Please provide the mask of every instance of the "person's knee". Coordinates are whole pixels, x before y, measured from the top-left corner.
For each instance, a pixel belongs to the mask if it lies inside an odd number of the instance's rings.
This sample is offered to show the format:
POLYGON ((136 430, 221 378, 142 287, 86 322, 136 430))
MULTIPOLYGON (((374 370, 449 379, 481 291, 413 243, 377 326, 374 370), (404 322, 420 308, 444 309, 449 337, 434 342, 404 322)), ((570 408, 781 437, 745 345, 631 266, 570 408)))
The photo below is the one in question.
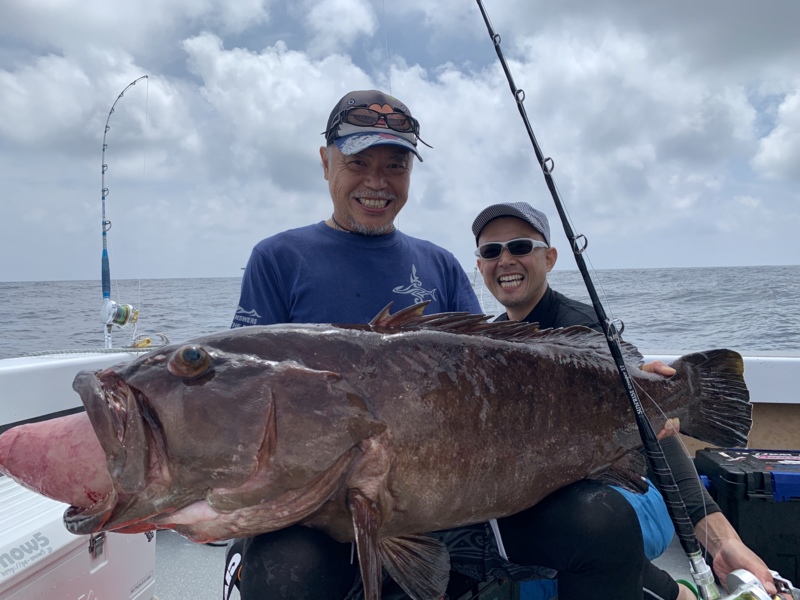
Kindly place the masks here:
POLYGON ((619 568, 634 571, 643 567, 644 559, 642 534, 635 511, 620 494, 606 485, 591 481, 580 481, 555 492, 530 509, 498 521, 504 542, 510 560, 524 564, 538 564, 559 570, 572 569, 589 569, 602 570, 619 568))
POLYGON ((350 560, 350 545, 337 542, 321 531, 301 526, 294 526, 245 540, 242 553, 241 582, 242 598, 283 597, 307 598, 343 597, 352 584, 357 567, 350 560))
POLYGON ((595 481, 583 480, 561 489, 545 499, 544 516, 556 527, 560 537, 572 547, 574 564, 586 564, 598 561, 611 565, 616 561, 644 561, 643 540, 636 513, 623 496, 609 486, 595 481))
POLYGON ((252 563, 261 563, 273 561, 278 561, 282 563, 295 562, 312 569, 330 559, 330 554, 339 550, 340 545, 321 531, 301 526, 296 526, 245 539, 243 546, 243 563, 246 567, 250 567, 252 563))
POLYGON ((593 482, 587 482, 577 488, 564 506, 566 512, 564 520, 565 534, 584 539, 585 544, 600 553, 607 552, 610 557, 619 556, 629 560, 631 556, 643 556, 643 540, 636 512, 620 493, 608 486, 593 482))

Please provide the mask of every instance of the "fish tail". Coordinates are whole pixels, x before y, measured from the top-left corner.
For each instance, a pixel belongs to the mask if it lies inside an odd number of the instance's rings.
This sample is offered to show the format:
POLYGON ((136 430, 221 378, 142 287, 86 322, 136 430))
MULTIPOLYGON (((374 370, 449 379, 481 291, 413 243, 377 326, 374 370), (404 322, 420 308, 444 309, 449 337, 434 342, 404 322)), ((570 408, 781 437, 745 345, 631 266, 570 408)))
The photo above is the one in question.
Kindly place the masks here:
POLYGON ((735 351, 724 349, 719 349, 685 355, 671 364, 679 373, 684 372, 689 382, 691 398, 689 402, 688 415, 681 419, 681 432, 685 434, 721 447, 746 447, 748 434, 752 425, 752 406, 749 399, 749 393, 744 380, 744 364, 741 355, 735 351))

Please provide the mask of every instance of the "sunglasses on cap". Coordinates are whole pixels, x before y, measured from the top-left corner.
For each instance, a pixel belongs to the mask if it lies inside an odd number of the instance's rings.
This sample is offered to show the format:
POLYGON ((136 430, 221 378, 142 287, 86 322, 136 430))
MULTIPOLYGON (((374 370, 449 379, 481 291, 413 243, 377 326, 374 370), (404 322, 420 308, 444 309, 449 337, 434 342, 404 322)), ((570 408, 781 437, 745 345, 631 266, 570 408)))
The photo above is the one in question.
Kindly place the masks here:
POLYGON ((546 248, 549 246, 544 242, 529 238, 518 238, 503 242, 490 242, 480 245, 475 251, 475 255, 484 260, 493 260, 497 259, 501 256, 503 249, 507 249, 510 254, 514 256, 524 256, 530 254, 535 248, 546 248))
POLYGON ((334 127, 338 126, 341 122, 361 127, 373 127, 382 119, 387 127, 398 132, 418 135, 420 130, 418 121, 409 115, 399 112, 384 113, 363 107, 350 107, 340 112, 335 122, 334 127))

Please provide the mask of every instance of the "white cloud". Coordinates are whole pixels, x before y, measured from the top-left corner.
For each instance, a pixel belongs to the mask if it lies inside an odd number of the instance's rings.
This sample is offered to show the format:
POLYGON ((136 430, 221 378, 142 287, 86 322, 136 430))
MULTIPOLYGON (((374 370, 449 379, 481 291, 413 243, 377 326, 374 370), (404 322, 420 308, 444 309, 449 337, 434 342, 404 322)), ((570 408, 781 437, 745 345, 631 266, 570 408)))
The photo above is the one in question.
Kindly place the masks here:
MULTIPOLYGON (((4 218, 0 223, 0 279, 95 277, 99 243, 100 153, 103 128, 111 104, 128 82, 147 74, 117 105, 108 138, 108 202, 118 277, 131 267, 126 249, 134 248, 152 276, 236 275, 256 241, 275 232, 326 218, 331 208, 317 153, 331 106, 348 90, 379 87, 400 97, 421 121, 424 162, 414 169, 410 201, 399 221, 403 231, 443 244, 468 266, 473 262, 470 222, 487 203, 525 199, 544 209, 558 229, 555 211, 506 81, 475 5, 452 0, 435 3, 414 0, 395 6, 373 0, 330 0, 289 5, 256 0, 240 3, 136 0, 113 11, 108 3, 9 0, 0 27, 0 112, 0 172, 4 218)), ((748 5, 716 11, 682 1, 672 7, 629 5, 624 10, 585 2, 555 4, 514 0, 488 8, 517 85, 527 93, 525 106, 543 153, 555 160, 554 178, 579 232, 586 233, 604 266, 675 266, 722 260, 736 265, 789 261, 783 243, 794 238, 800 207, 793 185, 798 173, 800 111, 795 66, 800 58, 800 45, 787 24, 797 9, 783 4, 763 16, 748 5), (746 249, 739 241, 744 230, 759 243, 746 249), (704 242, 713 252, 695 251, 704 242)))
POLYGON ((753 160, 753 165, 765 178, 791 180, 796 182, 800 180, 800 86, 788 94, 780 104, 774 129, 759 142, 759 149, 753 160))
POLYGON ((88 76, 78 65, 63 57, 48 55, 35 59, 34 63, 21 67, 18 72, 0 71, 0 114, 15 116, 0 120, 0 133, 11 140, 26 145, 49 140, 53 138, 76 133, 73 127, 75 123, 88 117, 91 92, 88 76))
POLYGON ((378 26, 377 18, 369 0, 306 0, 303 4, 305 11, 305 21, 313 37, 309 47, 309 52, 314 56, 322 56, 326 54, 347 50, 360 38, 373 36, 378 26))
POLYGON ((3 4, 3 17, 0 21, 0 34, 33 53, 44 52, 61 52, 90 60, 92 55, 102 54, 109 49, 119 49, 125 53, 137 56, 145 63, 156 65, 168 64, 179 55, 179 39, 210 28, 224 34, 237 34, 269 22, 269 5, 273 0, 244 0, 233 2, 222 0, 137 0, 133 2, 110 2, 106 0, 5 0, 3 4))

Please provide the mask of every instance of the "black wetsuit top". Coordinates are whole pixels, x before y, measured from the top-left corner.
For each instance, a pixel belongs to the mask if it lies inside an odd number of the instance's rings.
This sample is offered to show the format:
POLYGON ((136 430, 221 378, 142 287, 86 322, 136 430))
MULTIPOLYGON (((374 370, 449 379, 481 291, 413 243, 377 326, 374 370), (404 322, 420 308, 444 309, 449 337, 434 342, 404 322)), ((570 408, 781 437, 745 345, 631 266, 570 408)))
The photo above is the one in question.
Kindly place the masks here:
MULTIPOLYGON (((602 327, 592 306, 569 298, 554 290, 548 286, 543 296, 534 308, 523 320, 530 323, 539 323, 539 329, 557 328, 575 325, 584 325, 602 333, 602 327)), ((494 320, 497 321, 505 321, 509 320, 507 313, 503 313, 494 320)))

